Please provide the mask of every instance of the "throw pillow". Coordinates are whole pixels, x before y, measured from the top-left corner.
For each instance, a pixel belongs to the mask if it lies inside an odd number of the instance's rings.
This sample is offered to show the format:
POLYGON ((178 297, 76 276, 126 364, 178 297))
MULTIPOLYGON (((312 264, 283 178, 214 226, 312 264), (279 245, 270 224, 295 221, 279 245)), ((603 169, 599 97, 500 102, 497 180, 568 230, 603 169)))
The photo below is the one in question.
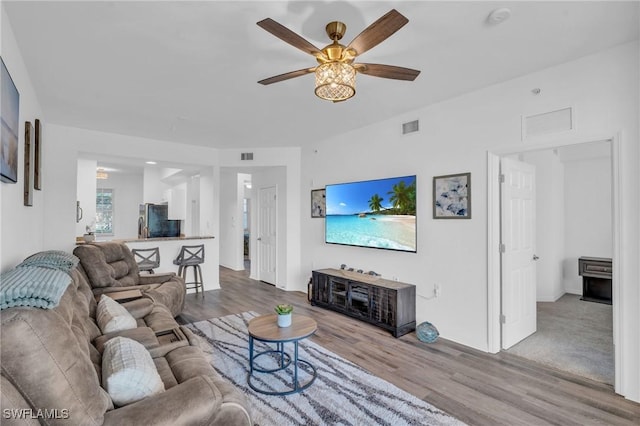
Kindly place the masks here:
POLYGON ((96 314, 96 318, 99 326, 103 334, 130 329, 133 329, 137 327, 136 319, 121 305, 106 295, 102 295, 98 304, 96 314))
POLYGON ((143 345, 129 338, 118 336, 106 342, 102 358, 102 385, 111 397, 114 404, 120 406, 129 404, 164 391, 164 385, 150 354, 143 345))

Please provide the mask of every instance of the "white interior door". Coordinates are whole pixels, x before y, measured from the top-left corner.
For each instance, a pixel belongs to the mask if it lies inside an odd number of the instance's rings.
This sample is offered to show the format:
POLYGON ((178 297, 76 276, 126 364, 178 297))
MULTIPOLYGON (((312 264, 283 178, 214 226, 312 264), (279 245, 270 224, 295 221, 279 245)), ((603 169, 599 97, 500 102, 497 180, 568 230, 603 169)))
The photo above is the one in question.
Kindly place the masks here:
POLYGON ((501 211, 502 255, 502 348, 507 349, 536 331, 536 278, 535 233, 535 166, 507 158, 502 158, 501 163, 501 172, 504 177, 501 189, 502 206, 501 211))
POLYGON ((258 272, 260 280, 272 284, 276 284, 276 273, 277 233, 277 187, 273 187, 261 188, 259 192, 259 226, 257 242, 259 267, 258 272))

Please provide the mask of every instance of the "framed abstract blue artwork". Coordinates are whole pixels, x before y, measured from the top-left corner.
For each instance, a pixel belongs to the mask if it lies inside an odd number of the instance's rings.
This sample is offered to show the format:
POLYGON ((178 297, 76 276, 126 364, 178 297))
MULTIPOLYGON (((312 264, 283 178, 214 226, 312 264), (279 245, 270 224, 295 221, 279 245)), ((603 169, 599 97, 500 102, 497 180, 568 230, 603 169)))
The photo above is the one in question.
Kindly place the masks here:
POLYGON ((471 219, 471 173, 463 173, 442 176, 437 176, 433 178, 433 219, 471 219))
POLYGON ((0 147, 0 180, 3 182, 16 183, 18 176, 18 150, 19 140, 18 136, 19 128, 19 94, 5 66, 4 61, 0 58, 1 65, 0 84, 0 118, 1 124, 0 147))

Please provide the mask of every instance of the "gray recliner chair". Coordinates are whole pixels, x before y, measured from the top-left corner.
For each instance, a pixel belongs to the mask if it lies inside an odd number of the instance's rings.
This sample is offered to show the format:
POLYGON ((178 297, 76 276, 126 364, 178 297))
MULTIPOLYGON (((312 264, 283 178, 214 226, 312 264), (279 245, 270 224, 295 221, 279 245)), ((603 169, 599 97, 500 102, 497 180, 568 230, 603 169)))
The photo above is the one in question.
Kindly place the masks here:
POLYGON ((139 268, 130 249, 124 243, 110 242, 85 244, 77 247, 73 252, 80 260, 81 270, 85 273, 95 295, 135 289, 139 289, 144 297, 150 298, 155 303, 165 306, 175 318, 183 310, 186 291, 184 280, 173 272, 148 275, 140 275, 139 268))

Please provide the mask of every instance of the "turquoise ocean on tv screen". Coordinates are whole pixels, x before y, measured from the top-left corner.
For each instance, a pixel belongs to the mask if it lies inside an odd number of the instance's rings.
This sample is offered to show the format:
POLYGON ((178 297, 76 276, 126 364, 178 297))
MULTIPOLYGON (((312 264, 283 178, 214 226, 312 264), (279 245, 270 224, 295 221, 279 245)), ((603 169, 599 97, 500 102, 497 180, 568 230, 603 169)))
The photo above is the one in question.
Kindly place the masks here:
POLYGON ((401 217, 395 216, 369 214, 363 217, 353 215, 326 215, 326 243, 332 243, 408 251, 416 251, 416 233, 415 216, 405 216, 401 217))

